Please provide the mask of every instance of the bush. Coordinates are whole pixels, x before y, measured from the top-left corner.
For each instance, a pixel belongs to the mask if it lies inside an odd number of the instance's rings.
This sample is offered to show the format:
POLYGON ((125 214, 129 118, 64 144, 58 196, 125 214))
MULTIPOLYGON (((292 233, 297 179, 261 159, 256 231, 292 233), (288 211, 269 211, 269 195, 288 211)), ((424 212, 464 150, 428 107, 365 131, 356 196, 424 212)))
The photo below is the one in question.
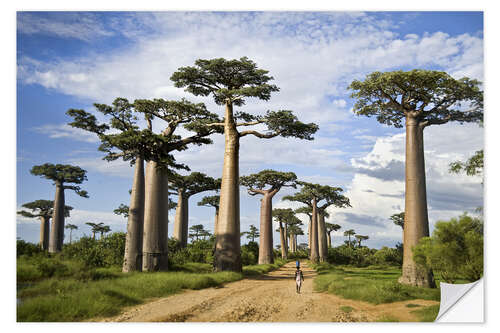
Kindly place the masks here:
POLYGON ((71 244, 65 244, 63 250, 63 255, 65 258, 81 260, 88 268, 118 266, 122 266, 125 246, 125 240, 126 234, 122 232, 116 232, 97 240, 87 237, 82 237, 78 241, 71 244))
POLYGON ((39 245, 24 241, 25 240, 17 240, 16 245, 16 256, 19 257, 23 255, 30 256, 41 253, 43 252, 40 247, 39 245))
POLYGON ((454 218, 449 221, 438 221, 435 226, 432 237, 425 237, 420 240, 413 250, 413 256, 416 263, 424 268, 439 272, 443 280, 449 283, 452 283, 461 278, 471 281, 475 281, 481 278, 483 271, 483 224, 482 220, 464 214, 457 219, 454 218))
POLYGON ((388 265, 402 265, 402 253, 397 249, 393 248, 389 248, 384 246, 384 247, 379 250, 373 255, 374 257, 375 263, 381 265, 387 264, 388 265))
POLYGON ((257 264, 258 260, 259 252, 259 245, 255 242, 249 242, 248 244, 241 246, 241 257, 242 265, 246 266, 247 265, 253 265, 257 264))

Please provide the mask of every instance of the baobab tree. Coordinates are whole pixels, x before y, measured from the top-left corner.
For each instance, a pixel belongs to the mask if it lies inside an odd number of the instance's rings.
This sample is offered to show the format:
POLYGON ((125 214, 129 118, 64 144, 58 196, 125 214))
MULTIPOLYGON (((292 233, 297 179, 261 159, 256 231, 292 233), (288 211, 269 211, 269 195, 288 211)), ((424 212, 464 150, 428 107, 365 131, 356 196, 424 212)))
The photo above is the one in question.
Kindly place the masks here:
POLYGON ((56 188, 51 227, 49 241, 49 253, 54 253, 62 251, 64 235, 65 201, 65 190, 71 190, 81 197, 88 198, 88 193, 77 185, 66 185, 69 184, 80 184, 87 180, 86 171, 77 166, 58 164, 44 163, 46 164, 33 166, 31 170, 31 174, 45 178, 53 181, 56 188))
MULTIPOLYGON (((482 175, 484 167, 484 152, 481 148, 481 150, 475 152, 473 156, 471 156, 468 160, 464 162, 460 161, 457 161, 450 163, 449 168, 450 173, 457 173, 465 172, 469 176, 482 175)), ((482 185, 484 181, 483 179, 482 185)))
POLYGON ((107 225, 103 225, 99 227, 99 231, 101 235, 100 234, 100 239, 102 239, 104 235, 105 234, 111 231, 111 228, 107 225))
POLYGON ((176 214, 174 224, 173 237, 177 239, 181 247, 187 247, 189 212, 189 198, 194 195, 206 191, 219 190, 220 186, 220 179, 215 179, 199 172, 192 172, 190 175, 184 175, 174 174, 169 180, 169 185, 172 190, 175 191, 178 197, 177 203, 176 214))
MULTIPOLYGON (((255 238, 259 237, 260 234, 258 229, 253 225, 250 225, 249 227, 249 231, 246 232, 247 238, 248 239, 252 241, 250 242, 255 242, 255 238)), ((261 245, 262 244, 259 244, 259 248, 261 245)))
POLYGON ((304 235, 303 231, 300 227, 301 224, 302 226, 302 222, 298 223, 294 223, 289 225, 288 228, 289 244, 289 248, 292 253, 297 251, 297 236, 300 235, 304 235))
POLYGON ((202 200, 197 203, 198 206, 202 206, 211 207, 215 208, 214 229, 215 231, 217 228, 217 224, 219 212, 219 207, 220 197, 219 195, 215 195, 213 196, 206 196, 202 198, 202 200))
POLYGON ((328 247, 330 248, 332 247, 331 234, 332 231, 336 231, 342 228, 341 227, 341 226, 337 224, 327 223, 325 223, 326 230, 328 241, 328 247))
POLYGON ((326 209, 332 205, 341 208, 346 207, 350 207, 350 203, 348 198, 341 194, 343 189, 339 187, 333 187, 325 185, 313 184, 300 181, 296 183, 302 186, 301 190, 293 195, 285 196, 282 200, 297 201, 306 204, 311 210, 310 246, 311 251, 310 256, 311 261, 315 262, 320 261, 326 261, 327 253, 327 234, 325 226, 325 217, 326 209), (324 204, 319 204, 324 201, 324 204))
POLYGON ((282 209, 284 208, 276 208, 272 210, 272 216, 278 223, 279 227, 281 248, 282 255, 282 259, 287 259, 288 255, 288 247, 287 236, 288 232, 287 227, 290 224, 296 224, 302 221, 295 216, 294 211, 290 208, 282 209))
MULTIPOLYGON (((21 206, 31 211, 21 210, 16 213, 20 215, 29 218, 38 218, 40 221, 40 238, 39 245, 42 250, 48 250, 49 244, 50 224, 50 220, 53 214, 54 201, 48 200, 38 200, 26 203, 21 206)), ((73 208, 69 206, 64 206, 64 217, 70 217, 70 212, 73 208)))
POLYGON ((358 241, 358 247, 361 247, 361 241, 366 240, 370 239, 369 238, 369 236, 362 235, 356 234, 355 237, 358 241))
POLYGON ((216 104, 225 106, 224 122, 215 122, 205 126, 222 128, 225 136, 225 149, 220 200, 219 220, 216 234, 215 271, 241 271, 239 197, 239 142, 242 137, 252 135, 262 139, 267 139, 278 136, 313 140, 312 135, 317 131, 318 126, 314 124, 303 124, 290 110, 269 111, 264 115, 254 115, 243 112, 233 112, 233 106, 244 106, 246 98, 254 97, 266 101, 270 99, 271 93, 279 90, 278 86, 267 83, 273 79, 266 70, 258 69, 256 63, 245 57, 238 59, 228 60, 221 58, 206 60, 200 59, 195 62, 195 66, 181 67, 170 77, 176 87, 183 88, 187 91, 197 96, 207 96, 212 95, 216 104), (252 129, 238 132, 238 127, 246 127, 255 125, 267 126, 267 131, 262 133, 252 129))
POLYGON ((390 219, 394 224, 400 226, 404 231, 404 224, 405 216, 405 212, 399 212, 401 213, 396 213, 392 215, 391 215, 390 219))
POLYGON ((185 166, 178 164, 170 153, 175 150, 185 150, 189 144, 207 144, 212 142, 207 136, 219 130, 196 126, 205 121, 218 121, 217 116, 207 111, 203 103, 195 104, 186 100, 176 101, 167 101, 162 99, 146 100, 135 100, 133 104, 122 98, 117 98, 112 105, 94 104, 99 112, 112 117, 109 124, 98 124, 94 116, 82 110, 70 110, 66 113, 76 120, 69 125, 97 133, 102 143, 99 149, 109 154, 103 159, 110 160, 121 158, 136 165, 129 210, 123 272, 142 270, 146 271, 167 270, 168 206, 164 203, 168 201, 168 168, 189 169, 185 166), (155 134, 152 129, 152 122, 156 117, 168 123, 160 134, 155 134), (195 131, 194 135, 183 138, 174 133, 181 124, 188 130, 195 131), (147 128, 139 130, 137 114, 141 114, 146 120, 147 128), (117 129, 120 133, 106 133, 109 128, 117 129), (144 162, 147 162, 146 178, 144 176, 144 162))
POLYGON ((262 195, 260 213, 260 228, 259 253, 258 264, 269 264, 274 263, 273 253, 272 210, 272 198, 278 193, 282 187, 296 187, 295 182, 297 178, 293 172, 281 172, 267 169, 256 174, 252 174, 248 176, 242 176, 240 179, 240 184, 248 188, 248 193, 253 196, 258 194, 262 195))
POLYGON ((199 240, 199 237, 206 237, 208 232, 209 231, 205 230, 203 225, 201 224, 197 224, 199 225, 194 225, 188 228, 190 232, 188 236, 194 241, 194 238, 196 238, 196 240, 199 240))
POLYGON ((416 265, 413 259, 412 249, 422 237, 429 237, 429 228, 427 206, 424 152, 424 129, 429 126, 443 124, 454 121, 461 123, 482 121, 483 115, 483 93, 480 88, 480 82, 465 77, 457 80, 444 72, 418 69, 409 71, 377 72, 367 75, 364 81, 354 80, 348 88, 354 91, 351 96, 357 100, 352 110, 358 115, 375 116, 379 122, 399 128, 403 127, 402 121, 405 120, 406 130, 405 201, 404 253, 402 275, 399 280, 403 284, 419 286, 434 287, 435 283, 432 272, 416 265))
POLYGON ((105 224, 101 222, 100 223, 86 222, 85 224, 90 226, 91 228, 92 235, 92 239, 95 240, 95 234, 98 232, 100 232, 101 227, 105 224))
POLYGON ((351 235, 352 236, 356 234, 354 230, 353 229, 349 229, 344 232, 344 236, 348 237, 348 243, 349 247, 352 247, 351 239, 351 235))
MULTIPOLYGON (((293 211, 297 214, 303 214, 307 215, 309 219, 308 228, 307 235, 308 233, 308 241, 307 245, 309 249, 310 248, 311 242, 311 238, 312 232, 311 234, 312 214, 312 207, 309 205, 305 206, 303 206, 296 209, 293 211)), ((328 216, 329 216, 327 212, 325 212, 325 217, 328 218, 328 216)))
POLYGON ((72 232, 73 230, 77 230, 78 228, 78 226, 73 224, 67 224, 65 227, 65 228, 70 230, 70 245, 72 242, 72 232))

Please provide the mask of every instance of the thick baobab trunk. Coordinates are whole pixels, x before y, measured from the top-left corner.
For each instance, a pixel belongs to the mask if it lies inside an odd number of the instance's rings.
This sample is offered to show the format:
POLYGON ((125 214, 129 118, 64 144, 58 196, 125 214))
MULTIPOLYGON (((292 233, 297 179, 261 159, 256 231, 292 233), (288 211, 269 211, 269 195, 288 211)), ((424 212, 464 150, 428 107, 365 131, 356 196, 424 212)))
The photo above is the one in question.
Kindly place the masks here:
POLYGON ((157 162, 152 161, 147 163, 145 183, 145 200, 144 223, 143 248, 143 271, 164 271, 168 270, 168 249, 167 245, 168 237, 168 181, 167 174, 159 168, 157 162))
POLYGON ((226 106, 224 131, 225 133, 225 149, 222 179, 220 197, 219 216, 216 234, 215 271, 232 271, 241 272, 242 268, 241 260, 240 235, 240 218, 239 195, 239 134, 236 129, 236 125, 233 118, 232 104, 227 101, 226 106))
POLYGON ((43 250, 48 250, 49 245, 50 225, 50 217, 46 216, 41 216, 40 219, 40 248, 43 250))
POLYGON ((144 168, 144 162, 142 158, 137 158, 135 164, 135 171, 132 189, 128 216, 126 240, 125 247, 124 260, 122 268, 122 272, 141 271, 142 269, 144 217, 145 191, 144 168))
POLYGON ((173 236, 175 238, 179 241, 181 247, 187 247, 188 231, 188 197, 182 189, 178 191, 178 201, 177 205, 174 225, 173 236))
POLYGON ((311 243, 310 260, 315 263, 317 263, 319 258, 318 241, 318 219, 317 206, 316 199, 312 199, 312 210, 311 231, 311 243))
POLYGON ((404 238, 403 243, 404 249, 402 275, 399 280, 400 283, 417 286, 430 287, 435 287, 435 283, 432 272, 417 266, 413 259, 412 247, 414 247, 422 237, 429 236, 428 214, 427 210, 425 168, 424 155, 423 132, 423 126, 420 126, 417 119, 408 116, 406 120, 406 151, 405 180, 405 207, 404 238))
POLYGON ((279 222, 280 237, 281 251, 282 255, 282 259, 287 259, 286 239, 286 236, 284 230, 283 223, 281 222, 279 222))
POLYGON ((327 232, 327 238, 328 248, 331 248, 332 247, 331 240, 331 233, 329 232, 327 232))
POLYGON ((320 262, 325 262, 327 257, 328 252, 327 243, 326 229, 324 216, 323 213, 318 213, 318 250, 319 254, 320 262))
POLYGON ((64 236, 64 209, 65 205, 64 190, 64 184, 56 182, 56 190, 54 204, 52 220, 52 226, 50 231, 49 246, 49 253, 53 253, 60 252, 62 248, 64 236))
POLYGON ((273 252, 273 246, 272 213, 272 196, 269 194, 265 194, 261 200, 260 223, 259 250, 258 264, 270 264, 274 263, 273 252))

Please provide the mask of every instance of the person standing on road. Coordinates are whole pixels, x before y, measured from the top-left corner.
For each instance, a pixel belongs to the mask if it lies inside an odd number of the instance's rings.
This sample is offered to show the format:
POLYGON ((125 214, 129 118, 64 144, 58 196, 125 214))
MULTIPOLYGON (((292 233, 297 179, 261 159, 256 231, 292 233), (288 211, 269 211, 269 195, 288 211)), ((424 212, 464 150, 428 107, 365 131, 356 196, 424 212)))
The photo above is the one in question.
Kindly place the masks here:
POLYGON ((300 271, 300 266, 297 266, 297 268, 295 272, 296 290, 296 292, 300 294, 300 291, 302 283, 304 280, 303 274, 301 270, 300 271))

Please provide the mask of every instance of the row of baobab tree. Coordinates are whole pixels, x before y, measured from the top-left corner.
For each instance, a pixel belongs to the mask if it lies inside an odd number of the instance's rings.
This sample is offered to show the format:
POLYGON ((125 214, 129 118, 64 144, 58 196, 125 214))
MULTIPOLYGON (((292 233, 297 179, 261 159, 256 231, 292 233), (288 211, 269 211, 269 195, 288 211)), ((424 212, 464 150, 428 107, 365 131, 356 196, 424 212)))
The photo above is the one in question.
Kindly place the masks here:
MULTIPOLYGON (((174 85, 196 96, 212 96, 216 104, 224 107, 224 117, 220 118, 207 110, 203 103, 194 104, 184 99, 180 101, 167 101, 162 99, 129 101, 119 97, 111 105, 95 104, 96 109, 108 120, 100 124, 95 116, 83 110, 70 109, 67 113, 74 121, 69 125, 95 133, 101 140, 100 150, 106 153, 105 159, 109 161, 121 158, 135 165, 135 171, 128 216, 126 247, 124 270, 167 270, 167 232, 169 175, 173 169, 188 169, 185 165, 177 164, 170 152, 186 149, 191 144, 201 145, 211 143, 210 135, 219 133, 225 136, 225 147, 216 230, 215 269, 219 271, 241 271, 239 195, 239 161, 240 139, 251 134, 264 140, 278 136, 312 140, 319 126, 300 122, 291 110, 268 111, 258 115, 240 111, 234 112, 233 107, 242 107, 251 97, 266 101, 280 88, 268 82, 273 79, 266 70, 259 69, 253 61, 244 58, 229 60, 221 58, 196 61, 194 66, 180 67, 171 77, 174 85), (154 133, 152 129, 153 118, 164 122, 160 133, 154 133), (195 134, 183 137, 174 132, 181 125, 195 134), (267 127, 267 131, 259 132, 251 127, 257 125, 267 127), (142 129, 138 119, 145 119, 146 126, 142 129), (144 162, 147 163, 145 177, 144 162)), ((375 116, 380 123, 397 127, 406 126, 405 211, 403 270, 400 283, 421 286, 435 286, 432 272, 417 266, 412 258, 412 249, 422 237, 429 235, 423 141, 423 132, 426 127, 456 121, 461 123, 483 121, 483 94, 478 81, 467 78, 455 79, 444 72, 429 70, 412 70, 370 73, 363 81, 355 80, 348 87, 355 102, 353 110, 356 115, 375 116)), ((301 191, 286 199, 305 203, 304 210, 310 210, 311 261, 324 260, 326 251, 325 208, 332 204, 327 198, 340 194, 332 188, 324 192, 321 185, 302 183, 301 191), (326 201, 318 206, 320 200, 326 201)), ((257 180, 241 181, 253 195, 262 195, 260 232, 271 236, 268 220, 272 214, 270 203, 276 189, 274 185, 257 180)), ((64 220, 64 205, 59 204, 64 187, 57 182, 54 217, 64 220)), ((272 261, 268 251, 270 239, 261 239, 259 263, 272 261)), ((179 235, 183 234, 185 225, 179 225, 179 235)), ((77 183, 82 176, 75 175, 77 183)))

